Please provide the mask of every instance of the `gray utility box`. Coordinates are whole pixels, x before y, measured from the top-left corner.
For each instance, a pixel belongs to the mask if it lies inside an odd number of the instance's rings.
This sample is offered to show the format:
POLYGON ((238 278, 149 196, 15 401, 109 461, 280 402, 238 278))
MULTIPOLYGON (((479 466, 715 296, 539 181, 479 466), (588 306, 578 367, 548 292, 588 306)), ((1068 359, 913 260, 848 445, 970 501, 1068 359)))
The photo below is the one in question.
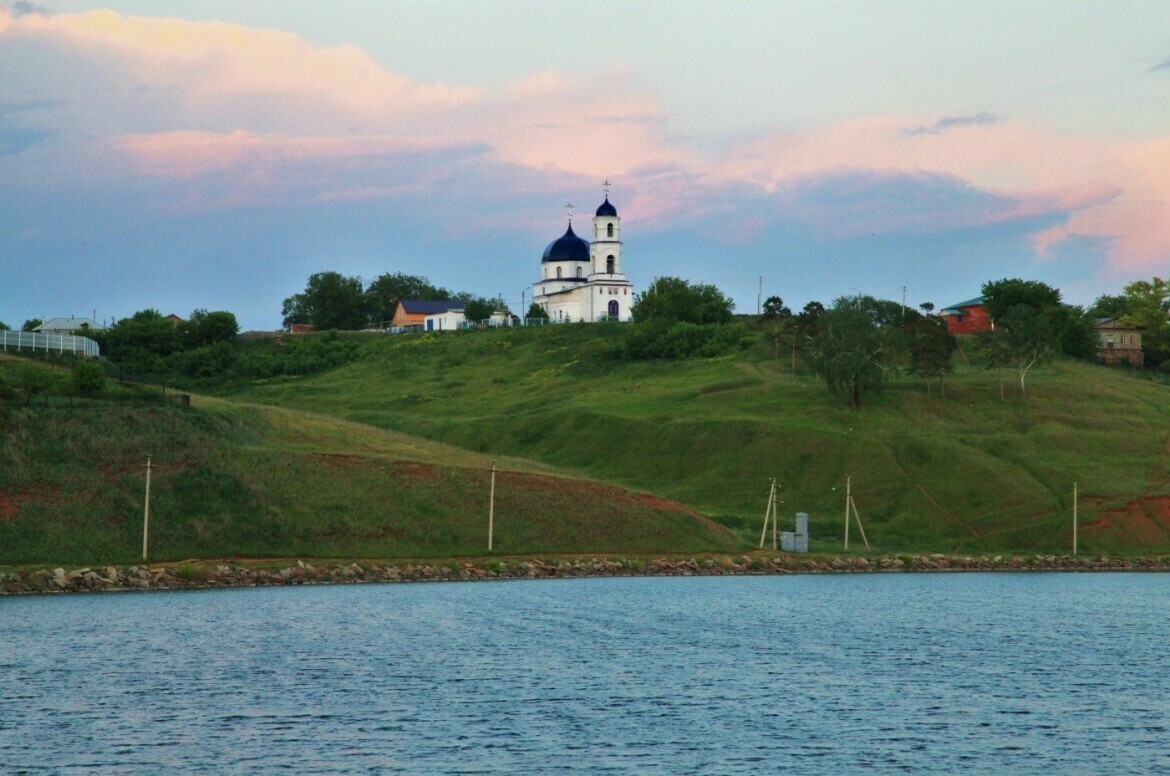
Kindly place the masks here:
POLYGON ((808 514, 801 512, 796 514, 795 520, 796 526, 795 532, 782 532, 780 537, 781 539, 781 550, 788 552, 808 552, 808 514))

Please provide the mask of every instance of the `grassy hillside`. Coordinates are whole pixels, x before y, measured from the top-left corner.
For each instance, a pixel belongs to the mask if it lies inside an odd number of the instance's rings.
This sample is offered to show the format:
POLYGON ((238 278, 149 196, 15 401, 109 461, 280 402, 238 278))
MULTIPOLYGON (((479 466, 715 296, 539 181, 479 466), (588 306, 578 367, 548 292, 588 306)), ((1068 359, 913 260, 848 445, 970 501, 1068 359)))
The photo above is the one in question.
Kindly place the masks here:
MULTIPOLYGON (((198 399, 194 408, 58 397, 0 401, 0 564, 131 562, 140 557, 146 458, 151 456, 151 560, 171 560, 192 557, 244 557, 431 558, 485 555, 491 460, 481 455, 372 427, 281 409, 198 399)), ((679 505, 594 482, 559 477, 544 467, 500 457, 496 495, 495 549, 498 554, 723 551, 735 546, 730 532, 679 505)))
POLYGON ((993 551, 1062 551, 1070 547, 1073 483, 1079 483, 1080 548, 1087 552, 1170 551, 1170 393, 1165 385, 1071 360, 1033 371, 1028 400, 1020 400, 1007 374, 1007 400, 1000 401, 996 372, 960 361, 943 398, 928 399, 921 381, 904 377, 854 411, 810 375, 795 374, 764 347, 723 358, 673 362, 627 362, 608 357, 620 329, 604 325, 568 325, 534 329, 371 338, 357 363, 311 377, 272 379, 233 389, 231 398, 311 411, 439 441, 482 454, 523 458, 689 504, 748 535, 760 525, 770 476, 779 478, 784 514, 809 511, 814 538, 839 539, 841 531, 844 476, 852 474, 853 494, 871 542, 884 550, 993 551))

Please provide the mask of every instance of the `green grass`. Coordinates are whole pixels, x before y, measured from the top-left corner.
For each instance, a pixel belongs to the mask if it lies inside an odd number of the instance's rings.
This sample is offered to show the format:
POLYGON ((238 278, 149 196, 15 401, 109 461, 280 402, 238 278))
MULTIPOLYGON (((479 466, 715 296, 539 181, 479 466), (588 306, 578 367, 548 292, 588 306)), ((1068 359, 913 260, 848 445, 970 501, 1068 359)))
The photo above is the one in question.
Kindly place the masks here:
MULTIPOLYGON (((358 337, 360 360, 318 375, 220 383, 217 396, 195 396, 192 408, 39 396, 28 408, 21 397, 0 399, 0 563, 133 561, 140 552, 145 458, 152 455, 152 558, 275 557, 449 558, 484 555, 489 466, 498 463, 495 548, 502 556, 547 553, 674 553, 739 551, 757 544, 771 476, 781 484, 781 531, 798 511, 809 512, 813 549, 829 553, 840 546, 846 473, 871 545, 882 552, 1063 553, 1071 547, 1072 483, 1079 483, 1080 550, 1086 554, 1170 553, 1170 392, 1163 380, 1066 360, 1032 371, 1028 400, 1019 399, 1009 378, 1006 401, 1000 401, 996 372, 960 362, 947 381, 947 397, 928 400, 921 379, 901 378, 854 410, 801 368, 796 375, 764 345, 720 358, 670 362, 629 362, 612 357, 624 330, 618 325, 565 325, 522 330, 358 337)), ((275 348, 279 343, 261 341, 244 347, 275 348)))
MULTIPOLYGON (((197 399, 194 409, 54 398, 47 402, 0 404, 0 564, 130 562, 140 559, 147 458, 151 458, 150 560, 221 557, 444 558, 485 554, 491 459, 450 446, 348 422, 276 408, 197 399)), ((554 476, 544 467, 500 457, 496 491, 494 550, 504 554, 602 552, 723 551, 736 546, 730 532, 682 508, 591 481, 554 476)))
POLYGON ((1170 549, 1166 518, 1151 511, 1135 536, 1118 529, 1111 513, 1138 499, 1147 504, 1168 491, 1167 453, 1170 400, 1166 384, 1087 364, 1062 360, 1030 374, 1030 398, 1020 399, 1009 374, 1006 401, 1000 401, 996 372, 961 363, 947 381, 947 397, 928 400, 921 379, 901 378, 867 399, 859 412, 826 391, 818 380, 770 357, 768 346, 722 358, 676 362, 626 362, 607 357, 620 330, 614 327, 577 325, 525 330, 375 338, 366 343, 363 360, 322 375, 254 384, 231 397, 312 411, 448 443, 479 453, 533 460, 567 471, 681 501, 731 524, 760 524, 770 476, 779 478, 784 515, 808 510, 814 537, 841 536, 844 475, 852 475, 854 497, 872 543, 889 550, 988 551, 1059 551, 1071 545, 1072 486, 1080 482, 1081 550, 1115 552, 1170 549))

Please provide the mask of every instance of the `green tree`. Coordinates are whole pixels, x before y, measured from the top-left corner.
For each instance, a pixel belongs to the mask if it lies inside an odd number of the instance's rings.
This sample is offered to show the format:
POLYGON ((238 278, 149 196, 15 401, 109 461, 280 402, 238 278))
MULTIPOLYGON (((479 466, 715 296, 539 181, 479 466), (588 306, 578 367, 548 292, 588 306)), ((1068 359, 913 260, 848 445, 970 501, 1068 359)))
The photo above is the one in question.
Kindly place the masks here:
POLYGON ((1006 315, 1012 308, 1027 307, 1036 310, 1042 310, 1061 306, 1061 296, 1058 290, 1040 281, 1032 281, 1014 278, 990 281, 982 285, 982 298, 991 320, 998 325, 1000 318, 1006 315))
POLYGON ((548 320, 549 317, 547 311, 540 305, 534 302, 530 306, 526 314, 526 319, 541 319, 548 320))
POLYGON ((193 349, 213 345, 220 342, 232 342, 239 333, 239 325, 235 315, 226 311, 209 312, 204 309, 195 309, 182 328, 184 349, 193 349))
POLYGON ((364 328, 367 322, 365 293, 360 277, 346 277, 335 271, 314 273, 309 279, 304 292, 285 299, 282 306, 283 325, 286 329, 295 324, 310 324, 319 330, 356 330, 364 328))
POLYGON ((433 286, 426 277, 397 273, 384 273, 373 280, 365 290, 365 302, 370 324, 376 326, 387 326, 392 319, 401 300, 446 300, 451 298, 451 292, 444 288, 433 286))
POLYGON ((654 280, 646 292, 637 295, 631 310, 635 322, 639 323, 654 320, 673 322, 687 322, 697 324, 722 323, 730 322, 735 304, 713 285, 705 284, 691 284, 687 281, 676 277, 659 277, 654 280))
POLYGON ((797 353, 802 343, 807 343, 816 334, 819 319, 825 310, 824 304, 814 300, 809 302, 802 308, 801 312, 793 316, 788 332, 791 346, 791 368, 794 375, 796 373, 797 363, 797 353))
POLYGON ((497 301, 492 299, 477 297, 465 302, 464 313, 465 319, 470 323, 476 323, 487 321, 497 309, 497 301))
POLYGON ((92 397, 101 394, 105 387, 106 381, 106 376, 104 371, 98 363, 88 360, 79 360, 74 362, 71 372, 71 380, 74 391, 80 395, 92 397))
POLYGON ((1100 295, 1086 311, 1086 315, 1089 319, 1094 321, 1107 318, 1115 318, 1120 319, 1130 314, 1129 301, 1125 295, 1100 295))
MULTIPOLYGON (((996 366, 1010 365, 1016 372, 1022 398, 1027 398, 1026 378, 1032 368, 1046 361, 1060 349, 1061 325, 1059 311, 1052 308, 1039 309, 1022 304, 1001 311, 994 330, 979 333, 979 346, 996 366)), ((1001 382, 1001 399, 1003 394, 1001 382)))
POLYGON ((2 321, 0 321, 0 331, 10 331, 11 329, 9 325, 2 321))
POLYGON ((21 327, 21 331, 26 332, 33 332, 36 328, 45 322, 39 318, 33 318, 25 321, 21 327))
POLYGON ((1145 360, 1148 366, 1155 367, 1170 358, 1170 281, 1155 277, 1148 281, 1138 281, 1128 284, 1123 290, 1128 308, 1127 314, 1122 316, 1123 322, 1143 330, 1142 341, 1145 360))
POLYGON ((941 395, 945 398, 945 387, 944 376, 953 370, 952 356, 957 348, 957 340, 947 329, 945 321, 935 316, 924 316, 914 312, 903 328, 910 357, 910 371, 923 377, 926 383, 928 399, 932 398, 931 380, 936 378, 939 382, 941 395))
POLYGON ((891 341, 892 327, 880 327, 875 324, 871 314, 857 305, 856 299, 842 299, 818 316, 817 331, 808 341, 808 357, 814 370, 834 393, 846 392, 853 407, 859 408, 864 392, 880 389, 890 368, 891 341))
POLYGON ((787 339, 787 335, 795 329, 791 310, 784 304, 782 298, 778 296, 770 296, 763 304, 763 319, 772 321, 772 331, 770 337, 773 344, 774 358, 779 359, 779 349, 781 341, 787 339))
POLYGON ((21 365, 17 372, 17 381, 26 396, 26 404, 30 404, 33 396, 45 394, 47 404, 47 395, 53 385, 53 375, 50 370, 39 365, 26 363, 21 365))
POLYGON ((87 335, 99 342, 106 357, 130 371, 156 374, 164 371, 164 360, 173 353, 182 349, 182 331, 155 309, 147 309, 136 312, 128 318, 121 319, 108 329, 87 335))
POLYGON ((792 313, 790 309, 784 305, 782 298, 774 295, 765 300, 763 306, 763 317, 768 320, 779 318, 784 318, 791 317, 792 313))

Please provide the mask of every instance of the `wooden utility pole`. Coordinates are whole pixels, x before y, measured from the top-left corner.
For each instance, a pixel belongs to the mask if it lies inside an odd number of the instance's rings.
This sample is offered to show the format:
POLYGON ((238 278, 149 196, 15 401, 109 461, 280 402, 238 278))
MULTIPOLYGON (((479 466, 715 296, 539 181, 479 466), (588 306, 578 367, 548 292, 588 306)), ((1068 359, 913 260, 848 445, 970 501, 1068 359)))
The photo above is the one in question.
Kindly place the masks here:
POLYGON ((494 514, 494 497, 497 468, 494 459, 491 466, 491 481, 489 497, 489 514, 488 537, 488 551, 491 552, 493 548, 494 514))
POLYGON ((763 549, 770 519, 772 523, 773 550, 777 549, 777 525, 778 516, 776 506, 776 493, 777 487, 775 478, 772 478, 768 497, 768 501, 765 513, 764 520, 759 547, 763 549))
POLYGON ((844 543, 844 548, 847 552, 849 545, 849 521, 851 510, 857 526, 867 550, 870 549, 861 521, 851 494, 851 476, 846 474, 845 524, 844 543))
POLYGON ((148 541, 150 506, 151 463, 150 456, 148 458, 146 468, 145 501, 142 555, 144 561, 148 560, 148 541))
POLYGON ((1073 493, 1073 523, 1072 546, 1072 554, 1077 556, 1078 524, 1078 483, 1074 480, 1073 493))

